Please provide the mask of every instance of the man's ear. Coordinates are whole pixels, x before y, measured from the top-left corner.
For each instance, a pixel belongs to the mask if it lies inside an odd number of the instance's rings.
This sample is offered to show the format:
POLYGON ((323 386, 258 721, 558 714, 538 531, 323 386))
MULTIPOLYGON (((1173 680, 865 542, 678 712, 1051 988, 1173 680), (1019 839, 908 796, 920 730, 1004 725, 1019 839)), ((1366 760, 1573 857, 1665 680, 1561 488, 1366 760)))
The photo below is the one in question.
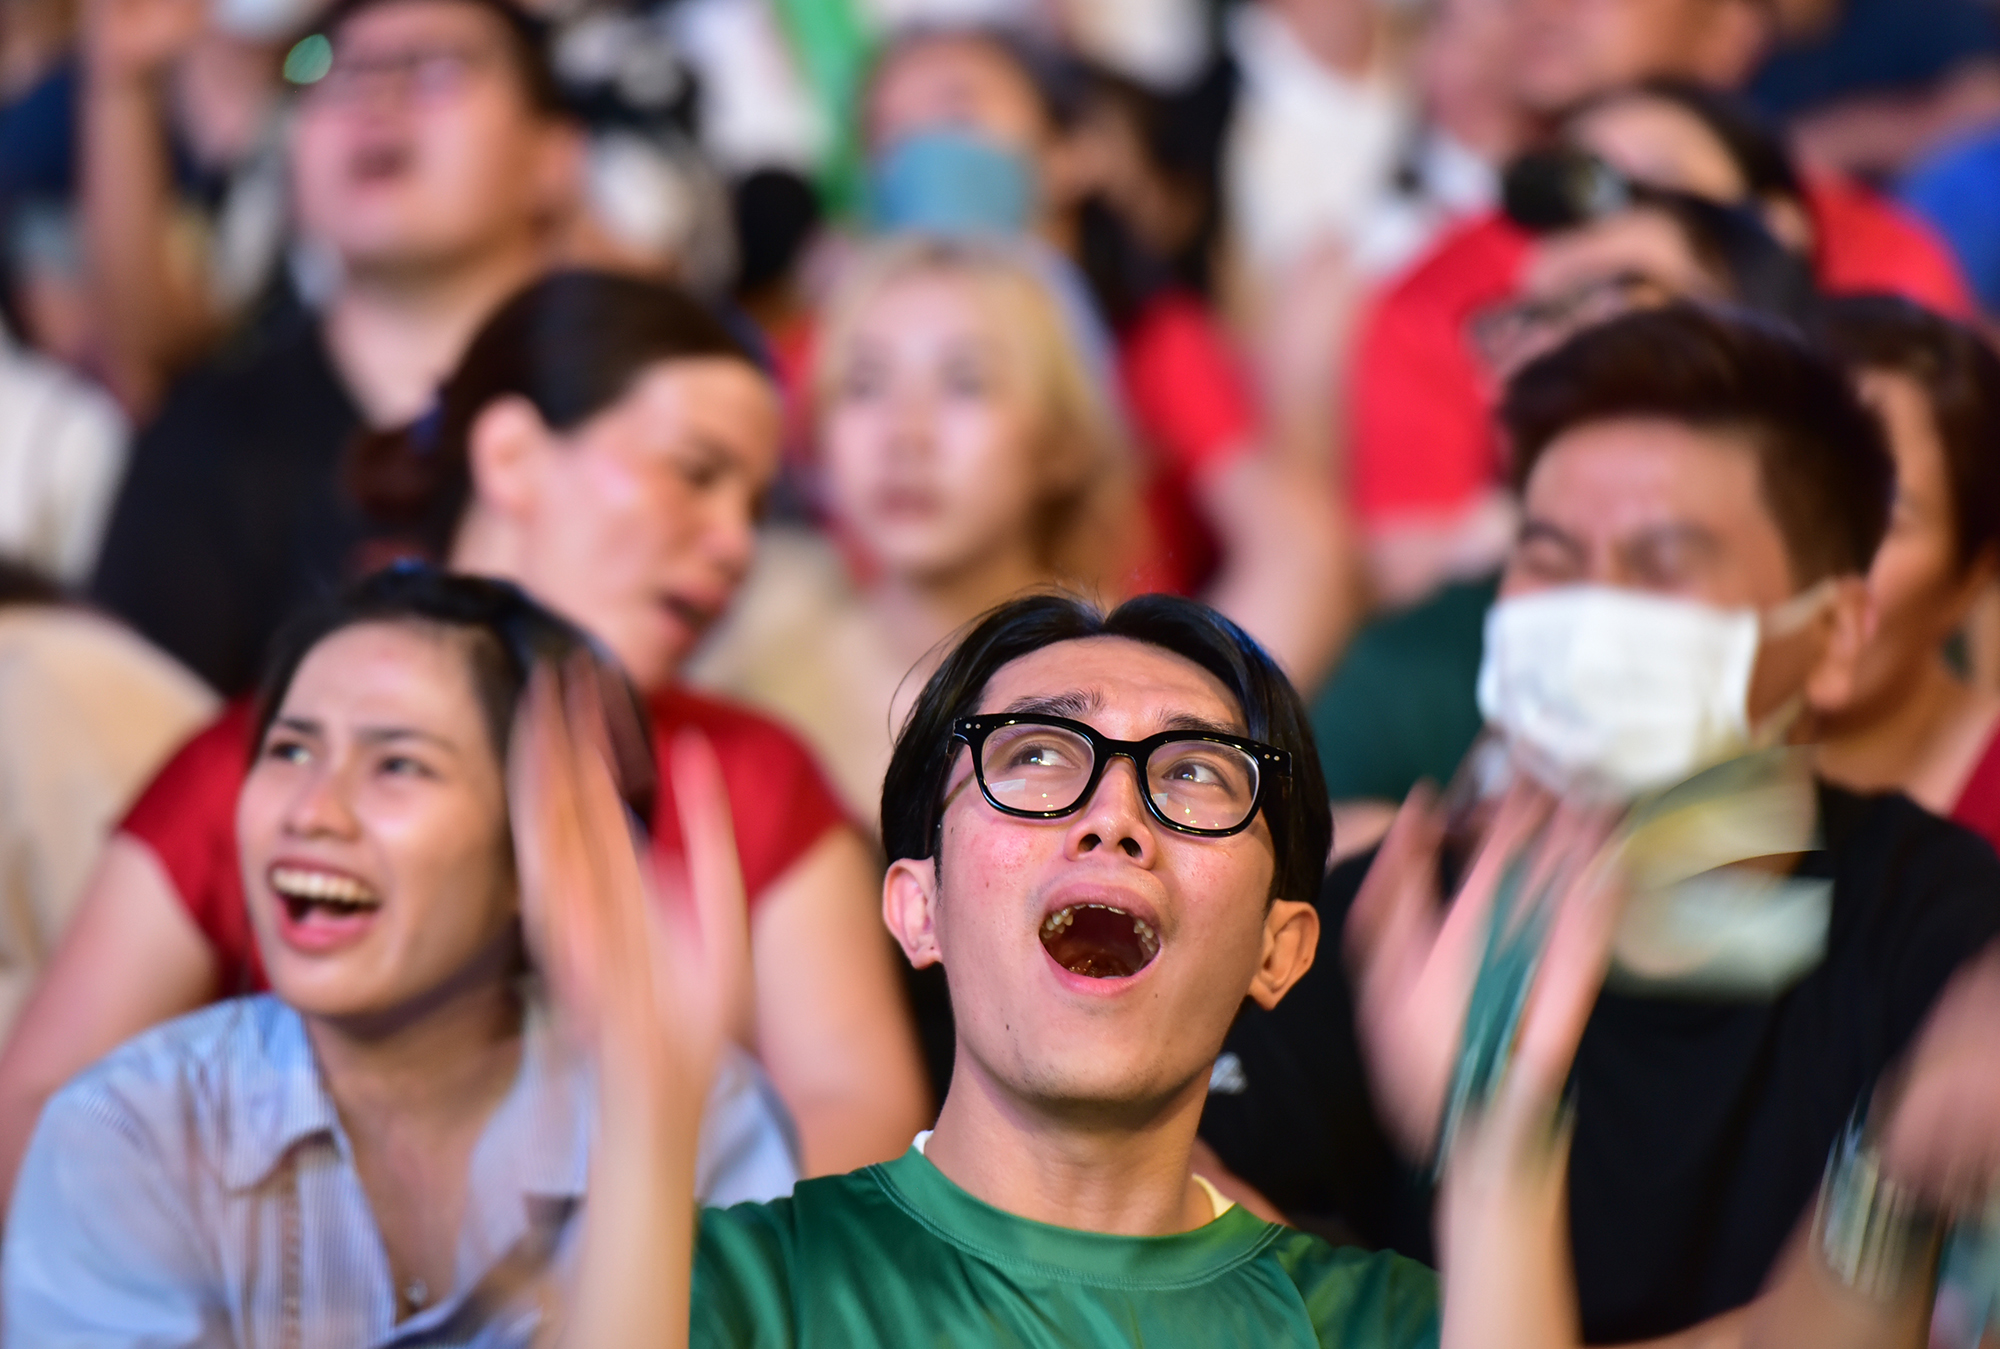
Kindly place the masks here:
POLYGON ((1860 663, 1875 630, 1876 611, 1866 580, 1856 576, 1836 579, 1834 598, 1826 614, 1827 640, 1806 681, 1804 692, 1810 708, 1830 712, 1845 707, 1855 693, 1860 663))
POLYGON ((471 494, 477 505, 512 521, 523 515, 536 496, 535 465, 538 450, 546 444, 551 434, 534 406, 524 397, 512 395, 490 402, 476 417, 469 433, 467 447, 471 494))
POLYGON ((937 873, 931 860, 903 858, 891 863, 883 882, 883 919, 913 967, 919 969, 943 962, 936 932, 937 873))
POLYGON ((1249 996, 1264 1010, 1271 1010, 1312 966, 1319 942, 1321 927, 1318 910, 1310 903, 1273 899, 1266 916, 1262 958, 1249 989, 1249 996))

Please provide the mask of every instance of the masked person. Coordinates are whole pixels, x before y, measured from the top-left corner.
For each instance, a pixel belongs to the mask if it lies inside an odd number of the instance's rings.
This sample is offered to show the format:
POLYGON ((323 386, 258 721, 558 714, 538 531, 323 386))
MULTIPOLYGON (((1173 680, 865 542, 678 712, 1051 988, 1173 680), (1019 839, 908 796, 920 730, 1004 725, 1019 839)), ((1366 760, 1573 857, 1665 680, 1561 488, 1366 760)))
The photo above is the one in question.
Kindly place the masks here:
MULTIPOLYGON (((734 336, 682 290, 628 276, 558 272, 521 292, 491 317, 442 391, 435 416, 357 444, 350 468, 356 488, 388 529, 460 571, 512 580, 605 644, 644 693, 658 750, 690 726, 706 734, 722 762, 752 914, 755 971, 738 1034, 759 1056, 798 1120, 807 1169, 840 1170, 892 1154, 929 1109, 912 1035, 874 905, 877 865, 806 750, 786 731, 752 711, 677 686, 677 670, 750 566, 755 509, 775 469, 779 414, 771 384, 734 336)), ((46 1098, 83 1067, 137 1032, 222 996, 257 990, 265 978, 234 859, 233 810, 251 748, 252 721, 239 704, 181 749, 128 813, 101 859, 75 920, 0 1058, 0 1155, 9 1174, 46 1098)), ((653 839, 663 854, 679 847, 666 791, 653 839)))
POLYGON ((1104 174, 1082 126, 1089 100, 1083 75, 1057 54, 998 30, 918 28, 886 46, 864 93, 864 131, 870 155, 871 223, 883 232, 984 233, 1034 241, 1048 251, 1049 273, 1084 339, 1079 344, 1117 392, 1130 422, 1155 541, 1150 568, 1162 589, 1204 596, 1252 630, 1304 686, 1315 684, 1341 642, 1351 617, 1342 585, 1348 571, 1340 522, 1322 475, 1294 466, 1269 441, 1260 410, 1226 337, 1199 297, 1154 261, 1133 264, 1132 241, 1105 204, 1104 174))
MULTIPOLYGON (((564 1244, 589 1166, 590 1094, 582 1063, 557 1040, 524 943, 506 772, 513 713, 534 670, 571 663, 604 681, 634 728, 640 711, 623 678, 594 662, 589 639, 506 584, 404 567, 377 575, 297 623, 280 642, 260 701, 255 752, 237 809, 244 888, 273 991, 194 1012, 127 1044, 59 1094, 44 1113, 9 1214, 4 1280, 8 1345, 175 1343, 465 1343, 493 1300, 564 1244)), ((769 1198, 790 1189, 797 1167, 780 1106, 746 1055, 732 1050, 713 1090, 693 1106, 703 1136, 696 1189, 719 1202, 769 1198)), ((655 775, 644 751, 623 761, 621 803, 638 819, 651 818, 655 775)))
MULTIPOLYGON (((1814 778, 1802 749, 1817 730, 1811 709, 1851 690, 1866 642, 1866 574, 1887 524, 1893 470, 1879 428, 1839 368, 1778 327, 1679 304, 1625 316, 1581 334, 1520 372, 1502 404, 1523 503, 1523 524, 1487 627, 1478 697, 1505 773, 1625 809, 1631 900, 1613 946, 1614 965, 1577 1055, 1569 1205, 1584 1334, 1594 1344, 1667 1336, 1734 1310, 1754 1299, 1812 1202, 1837 1136, 1912 1040, 1949 979, 2000 931, 2000 865, 1984 842, 1897 796, 1860 797, 1814 778)), ((1420 791, 1377 855, 1337 867, 1320 897, 1324 921, 1347 932, 1352 973, 1324 961, 1277 1013, 1247 1012, 1226 1046, 1234 1064, 1210 1099, 1203 1135, 1229 1166, 1288 1213, 1339 1216, 1370 1238, 1409 1252, 1429 1251, 1429 1204, 1418 1172, 1442 1128, 1455 1044, 1424 1034, 1461 1018, 1387 1014, 1409 982, 1464 998, 1483 934, 1434 948, 1437 866, 1460 867, 1477 811, 1435 821, 1420 791), (1302 1138, 1350 1139, 1349 1149, 1304 1160, 1302 1138)))
MULTIPOLYGON (((1716 86, 1685 49, 1669 60, 1662 29, 1644 25, 1643 15, 1678 15, 1674 30, 1699 43, 1704 29, 1688 25, 1702 14, 1754 17, 1762 8, 1752 0, 1611 0, 1579 7, 1572 0, 1538 0, 1537 10, 1589 10, 1589 21, 1533 23, 1547 49, 1578 47, 1572 59, 1589 68, 1601 45, 1624 54, 1543 111, 1560 117, 1552 141, 1594 155, 1637 184, 1691 194, 1758 214, 1775 237, 1809 261, 1814 280, 1827 293, 1900 293, 1948 314, 1968 313, 1971 304, 1949 256, 1923 228, 1855 186, 1799 173, 1778 138, 1716 86), (1632 29, 1614 42, 1606 29, 1632 29)), ((1535 235, 1496 210, 1453 231, 1378 294, 1357 335, 1348 380, 1354 394, 1346 410, 1353 497, 1372 555, 1450 551, 1451 543, 1492 543, 1492 504, 1508 477, 1503 448, 1492 435, 1491 414, 1499 387, 1481 367, 1479 346, 1468 338, 1478 315, 1517 298, 1541 248, 1535 235)), ((1384 570, 1399 598, 1413 598, 1448 568, 1432 568, 1403 583, 1405 568, 1384 570)), ((1522 56, 1522 79, 1545 58, 1522 56)), ((1474 566, 1496 557, 1487 546, 1474 566)))
POLYGON ((726 1018, 742 901, 729 876, 725 825, 690 830, 690 879, 667 924, 652 925, 595 731, 549 692, 527 722, 526 890, 565 1000, 574 997, 603 1087, 598 1173, 617 1178, 587 1197, 582 1264, 555 1343, 642 1345, 1182 1344, 1560 1346, 1575 1340, 1561 1249, 1560 1134, 1551 1114, 1595 980, 1617 895, 1586 869, 1565 882, 1551 912, 1560 932, 1530 996, 1520 1055, 1452 1167, 1446 1204, 1450 1249, 1441 1316, 1433 1276, 1396 1256, 1348 1251, 1247 1215, 1190 1173, 1189 1149, 1215 1049, 1245 999, 1270 1007, 1309 965, 1317 935, 1311 903, 1329 835, 1300 703, 1274 664, 1236 628, 1189 600, 1143 596, 1107 614, 1068 598, 1014 600, 972 630, 929 681, 902 733, 884 787, 884 915, 913 962, 945 965, 957 1014, 957 1067, 938 1123, 895 1162, 800 1185, 790 1201, 705 1211, 698 1232, 689 1221, 692 1120, 680 1094, 704 1079, 726 1018))

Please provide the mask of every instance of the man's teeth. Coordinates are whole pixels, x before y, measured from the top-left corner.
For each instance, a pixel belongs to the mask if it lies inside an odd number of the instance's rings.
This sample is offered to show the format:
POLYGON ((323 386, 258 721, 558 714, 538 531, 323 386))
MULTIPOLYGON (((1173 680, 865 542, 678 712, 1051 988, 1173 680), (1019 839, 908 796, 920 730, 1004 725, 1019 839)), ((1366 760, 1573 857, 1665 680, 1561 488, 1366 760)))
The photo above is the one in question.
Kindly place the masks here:
POLYGON ((372 906, 379 902, 374 890, 355 878, 330 872, 297 868, 280 867, 273 870, 271 880, 273 888, 288 898, 305 901, 352 906, 372 906))
POLYGON ((1048 915, 1042 925, 1041 931, 1044 939, 1060 934, 1071 927, 1080 911, 1095 911, 1131 918, 1133 933, 1140 945, 1145 960, 1150 961, 1159 950, 1160 942, 1155 930, 1142 918, 1128 914, 1114 906, 1089 904, 1065 907, 1048 915))

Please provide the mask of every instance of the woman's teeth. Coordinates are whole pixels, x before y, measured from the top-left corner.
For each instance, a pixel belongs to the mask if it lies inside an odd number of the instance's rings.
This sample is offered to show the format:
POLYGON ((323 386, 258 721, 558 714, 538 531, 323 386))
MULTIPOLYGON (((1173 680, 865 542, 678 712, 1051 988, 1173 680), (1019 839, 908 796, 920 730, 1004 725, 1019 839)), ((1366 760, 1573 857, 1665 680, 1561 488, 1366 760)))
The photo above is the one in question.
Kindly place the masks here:
POLYGON ((272 886, 280 895, 302 907, 317 904, 346 908, 373 907, 380 903, 373 889, 352 876, 322 871, 289 867, 273 868, 270 877, 272 886))
POLYGON ((1093 904, 1071 905, 1047 915, 1040 929, 1040 939, 1055 961, 1074 973, 1097 978, 1125 977, 1138 972, 1151 962, 1161 948, 1158 935, 1144 919, 1113 906, 1093 904))

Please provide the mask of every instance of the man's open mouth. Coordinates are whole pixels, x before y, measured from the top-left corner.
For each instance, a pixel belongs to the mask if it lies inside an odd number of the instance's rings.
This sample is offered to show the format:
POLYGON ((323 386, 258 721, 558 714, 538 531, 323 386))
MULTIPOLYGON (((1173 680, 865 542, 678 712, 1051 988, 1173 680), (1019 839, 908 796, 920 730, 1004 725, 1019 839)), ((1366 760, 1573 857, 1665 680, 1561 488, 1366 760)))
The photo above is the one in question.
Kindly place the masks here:
POLYGON ((1147 921, 1120 908, 1097 904, 1078 904, 1055 911, 1044 920, 1039 933, 1042 944, 1056 962, 1073 973, 1092 978, 1122 978, 1138 973, 1156 957, 1160 948, 1159 936, 1147 921))

